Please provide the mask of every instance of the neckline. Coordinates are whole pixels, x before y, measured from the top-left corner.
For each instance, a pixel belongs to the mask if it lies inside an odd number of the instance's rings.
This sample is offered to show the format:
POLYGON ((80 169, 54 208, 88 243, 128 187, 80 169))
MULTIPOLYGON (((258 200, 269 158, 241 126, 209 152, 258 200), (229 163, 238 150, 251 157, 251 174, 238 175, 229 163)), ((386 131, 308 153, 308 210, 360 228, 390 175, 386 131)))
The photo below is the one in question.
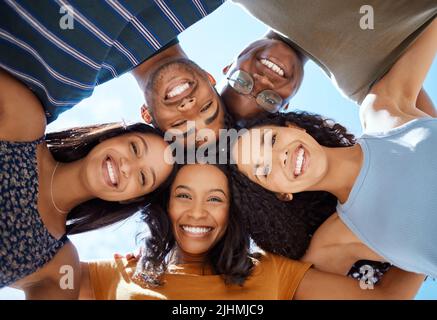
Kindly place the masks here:
POLYGON ((168 266, 168 270, 167 274, 179 274, 188 275, 207 276, 211 276, 215 275, 213 271, 211 266, 209 264, 191 263, 185 263, 181 264, 171 264, 168 266))
POLYGON ((353 203, 363 184, 367 175, 369 167, 370 160, 370 156, 368 147, 366 141, 360 138, 357 141, 361 148, 362 154, 362 165, 360 169, 359 173, 354 183, 347 199, 344 203, 340 203, 340 201, 337 201, 337 207, 343 210, 348 210, 353 203))
POLYGON ((409 128, 417 123, 431 121, 437 121, 437 119, 436 118, 428 117, 419 117, 421 118, 416 118, 406 122, 401 125, 391 129, 384 131, 374 131, 364 132, 361 137, 360 139, 363 138, 381 137, 385 137, 393 135, 403 131, 409 128))
MULTIPOLYGON (((45 233, 53 240, 57 242, 63 242, 63 239, 67 236, 66 229, 66 225, 63 234, 58 238, 50 232, 50 231, 44 222, 43 218, 40 213, 38 204, 40 195, 40 187, 39 180, 40 174, 38 164, 38 146, 41 144, 37 144, 32 146, 34 149, 35 156, 33 160, 33 161, 35 168, 36 180, 35 184, 36 190, 35 198, 34 207, 37 213, 37 218, 39 222, 44 230, 45 233)), ((40 152, 44 152, 42 149, 40 152)))

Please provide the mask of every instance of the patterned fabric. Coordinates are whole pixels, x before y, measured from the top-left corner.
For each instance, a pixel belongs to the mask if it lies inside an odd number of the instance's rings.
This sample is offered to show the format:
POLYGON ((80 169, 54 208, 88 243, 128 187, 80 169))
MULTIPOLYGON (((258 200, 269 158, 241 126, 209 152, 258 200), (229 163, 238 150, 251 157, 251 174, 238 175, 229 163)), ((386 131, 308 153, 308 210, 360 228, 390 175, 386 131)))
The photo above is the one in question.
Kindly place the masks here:
POLYGON ((65 236, 58 240, 51 236, 41 220, 37 207, 38 183, 38 178, 36 156, 36 146, 44 140, 42 138, 32 142, 12 142, 0 141, 0 287, 9 285, 22 278, 33 273, 53 258, 58 251, 69 240, 65 236))
POLYGON ((155 54, 191 25, 205 17, 221 5, 225 0, 109 0, 101 1, 79 0, 58 0, 54 1, 42 0, 0 0, 0 66, 25 83, 40 99, 45 109, 48 122, 55 120, 59 114, 69 109, 92 94, 95 86, 118 76, 132 69, 155 54))
POLYGON ((363 281, 369 284, 377 284, 381 280, 384 275, 391 267, 391 263, 385 263, 373 261, 365 260, 358 260, 352 267, 348 273, 348 277, 349 276, 359 281, 363 281))

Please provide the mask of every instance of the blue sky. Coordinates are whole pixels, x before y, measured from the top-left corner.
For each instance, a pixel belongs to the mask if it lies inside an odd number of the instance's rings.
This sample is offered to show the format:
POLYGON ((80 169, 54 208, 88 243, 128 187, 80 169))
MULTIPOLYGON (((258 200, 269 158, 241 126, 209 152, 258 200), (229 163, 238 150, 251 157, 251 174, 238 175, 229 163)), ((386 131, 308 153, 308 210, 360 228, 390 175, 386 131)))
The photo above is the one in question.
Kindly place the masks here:
MULTIPOLYGON (((252 18, 239 7, 228 2, 211 15, 190 28, 179 37, 181 44, 189 56, 202 67, 210 72, 217 80, 220 86, 222 77, 221 70, 249 43, 261 37, 267 30, 266 26, 252 18)), ((58 120, 51 124, 47 130, 51 131, 78 125, 117 121, 136 122, 141 120, 139 108, 143 102, 142 95, 131 75, 127 74, 98 87, 91 98, 85 100, 73 109, 61 115, 58 120)), ((336 90, 329 80, 314 63, 309 62, 305 67, 305 79, 298 93, 292 101, 292 105, 299 109, 307 110, 327 116, 346 126, 353 134, 360 135, 361 131, 358 115, 358 106, 345 98, 336 90)), ((71 237, 82 260, 109 259, 116 252, 123 253, 130 252, 137 247, 135 236, 141 232, 143 227, 138 216, 134 216, 122 223, 105 229, 71 237)), ((434 102, 437 102, 437 62, 435 62, 429 73, 424 86, 434 102)), ((424 284, 416 299, 437 299, 437 282, 428 280, 424 284)), ((0 299, 23 299, 23 294, 17 290, 7 288, 0 290, 0 299)))

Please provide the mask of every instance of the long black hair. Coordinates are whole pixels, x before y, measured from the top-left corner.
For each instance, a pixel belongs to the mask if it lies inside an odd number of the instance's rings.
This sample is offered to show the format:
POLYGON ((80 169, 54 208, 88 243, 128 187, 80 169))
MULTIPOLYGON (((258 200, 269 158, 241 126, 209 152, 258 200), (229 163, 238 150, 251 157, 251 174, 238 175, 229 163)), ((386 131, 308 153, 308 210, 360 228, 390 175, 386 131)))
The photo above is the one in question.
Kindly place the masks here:
MULTIPOLYGON (((237 209, 240 213, 251 237, 261 249, 295 259, 299 259, 305 254, 312 236, 317 228, 336 210, 337 198, 330 193, 321 191, 303 192, 293 195, 293 200, 289 202, 280 201, 273 192, 267 190, 255 183, 239 172, 236 166, 232 164, 231 169, 232 192, 237 209)), ((266 125, 284 127, 290 124, 303 128, 321 145, 327 147, 344 147, 353 145, 355 141, 354 136, 347 132, 346 128, 331 120, 306 112, 292 112, 286 113, 266 114, 245 124, 247 129, 266 125)))
MULTIPOLYGON (((153 199, 149 205, 142 210, 143 215, 143 220, 147 225, 149 229, 149 234, 145 239, 145 250, 139 263, 139 271, 136 275, 142 281, 151 286, 157 286, 162 284, 162 275, 165 273, 170 262, 170 257, 177 245, 173 232, 172 224, 168 215, 167 210, 171 191, 168 190, 159 196, 153 199)), ((253 269, 255 259, 259 258, 259 254, 252 254, 250 250, 250 238, 242 222, 241 217, 235 207, 231 196, 229 211, 229 219, 227 229, 222 237, 208 253, 205 263, 211 266, 214 273, 222 276, 226 284, 233 284, 242 285, 253 269)), ((229 174, 227 167, 216 165, 228 178, 229 174)))
MULTIPOLYGON (((75 161, 83 158, 97 145, 101 142, 108 139, 125 134, 135 132, 159 135, 159 132, 152 127, 142 123, 138 123, 130 125, 125 125, 122 123, 109 123, 96 125, 79 127, 72 128, 64 131, 48 133, 45 140, 49 149, 55 160, 66 163, 75 161)), ((67 216, 67 224, 66 228, 67 234, 76 234, 101 228, 126 219, 138 211, 166 187, 171 179, 171 175, 165 182, 153 192, 146 195, 136 201, 128 202, 107 201, 97 198, 92 199, 78 205, 71 210, 67 216)))

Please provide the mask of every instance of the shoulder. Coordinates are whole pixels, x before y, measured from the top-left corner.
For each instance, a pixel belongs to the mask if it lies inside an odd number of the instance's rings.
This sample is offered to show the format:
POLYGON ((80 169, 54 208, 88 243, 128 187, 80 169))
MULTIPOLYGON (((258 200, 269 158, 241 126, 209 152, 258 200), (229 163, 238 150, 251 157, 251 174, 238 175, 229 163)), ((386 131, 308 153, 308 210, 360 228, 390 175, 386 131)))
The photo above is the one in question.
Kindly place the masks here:
POLYGON ((108 260, 100 260, 87 262, 88 266, 89 274, 91 282, 98 281, 110 281, 118 279, 121 277, 130 277, 135 271, 136 266, 136 262, 129 261, 124 258, 116 258, 108 260))
POLYGON ((26 86, 6 72, 0 69, 0 139, 12 141, 32 141, 44 135, 46 124, 46 119, 44 110, 40 102, 34 94, 26 86))
POLYGON ((364 132, 380 132, 392 129, 417 118, 428 116, 418 109, 416 107, 409 99, 400 99, 399 97, 395 98, 391 92, 385 87, 384 83, 381 81, 374 85, 363 101, 360 107, 360 119, 364 132))
MULTIPOLYGON (((291 259, 278 255, 270 253, 267 253, 260 262, 264 264, 262 269, 264 276, 264 282, 268 283, 270 288, 274 287, 277 292, 277 298, 280 299, 288 300, 293 298, 300 283, 304 278, 306 274, 312 267, 312 263, 304 262, 291 259)), ((263 281, 261 278, 260 281, 263 281)))
POLYGON ((64 280, 71 281, 77 289, 80 284, 80 270, 81 272, 79 257, 76 249, 72 243, 69 240, 57 253, 53 258, 53 259, 46 264, 40 269, 32 274, 14 283, 13 287, 24 289, 38 286, 42 283, 52 282, 59 283, 64 280))
POLYGON ((360 106, 360 119, 364 131, 384 131, 393 127, 395 121, 401 114, 397 104, 395 100, 390 98, 386 91, 377 83, 366 96, 360 106))
POLYGON ((312 263, 308 262, 300 261, 292 259, 279 255, 267 252, 264 252, 259 260, 259 264, 263 266, 264 269, 270 270, 275 272, 278 274, 293 272, 305 271, 311 267, 312 263))

